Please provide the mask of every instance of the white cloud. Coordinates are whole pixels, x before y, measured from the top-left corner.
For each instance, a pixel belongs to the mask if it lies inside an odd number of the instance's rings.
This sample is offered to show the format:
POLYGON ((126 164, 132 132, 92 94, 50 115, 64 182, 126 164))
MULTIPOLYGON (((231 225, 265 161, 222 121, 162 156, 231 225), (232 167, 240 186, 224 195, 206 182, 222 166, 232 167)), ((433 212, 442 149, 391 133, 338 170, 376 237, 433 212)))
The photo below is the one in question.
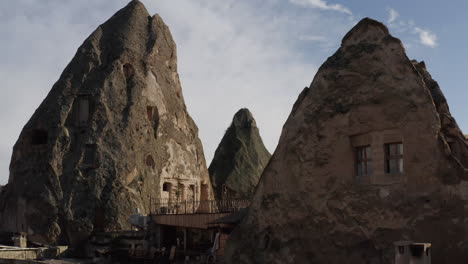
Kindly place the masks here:
MULTIPOLYGON (((433 48, 437 47, 438 43, 438 39, 436 34, 427 29, 423 29, 417 26, 413 20, 404 21, 399 19, 400 15, 395 9, 388 8, 388 19, 389 27, 393 29, 399 33, 407 33, 415 35, 417 35, 419 44, 433 48)), ((406 48, 413 46, 411 43, 406 43, 406 48)), ((412 42, 415 44, 415 41, 412 42)))
POLYGON ((242 107, 249 108, 257 121, 262 137, 268 149, 273 152, 285 121, 297 96, 304 86, 308 85, 312 79, 317 67, 309 62, 299 54, 294 52, 295 43, 290 41, 297 36, 295 30, 291 30, 293 21, 289 17, 275 16, 268 5, 263 4, 261 15, 252 0, 246 1, 224 1, 225 5, 220 5, 212 1, 203 1, 201 5, 189 0, 179 1, 177 7, 172 0, 163 0, 154 4, 148 0, 148 8, 159 12, 172 31, 178 47, 179 71, 185 98, 190 113, 200 129, 200 136, 204 145, 207 162, 211 162, 212 156, 235 112, 242 107), (187 23, 187 21, 198 21, 195 23, 187 23))
POLYGON ((392 8, 388 8, 388 23, 390 23, 390 24, 394 22, 395 22, 395 20, 399 17, 399 13, 394 9, 392 8))
POLYGON ((433 48, 434 48, 439 44, 437 43, 438 39, 437 36, 435 34, 428 30, 419 28, 420 27, 415 27, 414 29, 417 34, 419 34, 419 37, 420 43, 426 46, 433 48))
POLYGON ((303 6, 311 7, 312 8, 316 8, 324 10, 332 10, 344 13, 351 15, 352 13, 350 9, 340 4, 329 4, 325 1, 321 0, 290 0, 291 3, 303 6))

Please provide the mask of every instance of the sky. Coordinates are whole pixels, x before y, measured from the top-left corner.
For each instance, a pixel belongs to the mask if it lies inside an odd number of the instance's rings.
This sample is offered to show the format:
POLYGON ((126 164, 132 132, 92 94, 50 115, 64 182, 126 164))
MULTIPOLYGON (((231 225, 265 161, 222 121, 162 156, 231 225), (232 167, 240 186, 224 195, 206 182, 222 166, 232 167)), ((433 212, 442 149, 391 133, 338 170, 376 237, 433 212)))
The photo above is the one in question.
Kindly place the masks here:
MULTIPOLYGON (((393 35, 401 39, 410 58, 424 61, 433 78, 438 81, 449 103, 452 114, 464 132, 468 134, 468 118, 467 114, 468 82, 468 16, 464 15, 468 7, 468 1, 412 0, 205 0, 141 0, 151 14, 159 13, 170 29, 177 44, 178 68, 185 100, 190 114, 198 126, 208 165, 235 112, 246 106, 253 113, 265 144, 271 153, 275 149, 283 126, 300 91, 310 84, 319 66, 337 50, 344 35, 362 18, 370 17, 385 23, 393 35)), ((0 5, 0 118, 2 125, 0 141, 0 185, 8 182, 9 166, 12 149, 23 127, 47 94, 86 37, 121 8, 127 4, 128 0, 1 0, 0 5)))

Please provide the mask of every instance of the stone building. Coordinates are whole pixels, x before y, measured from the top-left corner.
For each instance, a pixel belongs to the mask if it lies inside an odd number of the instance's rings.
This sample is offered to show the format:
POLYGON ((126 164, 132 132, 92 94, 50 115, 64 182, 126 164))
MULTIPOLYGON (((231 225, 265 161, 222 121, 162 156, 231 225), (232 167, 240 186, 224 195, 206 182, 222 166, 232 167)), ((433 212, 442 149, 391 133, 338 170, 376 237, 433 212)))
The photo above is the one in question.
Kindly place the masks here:
POLYGON ((393 243, 397 241, 422 241, 432 244, 432 258, 435 263, 468 263, 468 233, 466 226, 468 211, 468 143, 449 111, 447 102, 437 83, 432 79, 423 62, 410 61, 400 40, 392 36, 384 25, 374 20, 366 18, 359 22, 343 39, 340 48, 320 67, 311 85, 300 94, 282 131, 279 143, 261 178, 248 213, 228 242, 226 254, 231 263, 311 263, 386 264, 394 263, 395 255, 393 243))
POLYGON ((149 213, 153 203, 161 198, 186 199, 209 199, 212 195, 211 186, 197 127, 187 112, 177 71, 176 46, 168 28, 158 15, 150 16, 141 2, 134 0, 99 27, 86 39, 42 103, 25 126, 14 147, 11 161, 9 182, 0 193, 0 231, 27 232, 30 241, 48 244, 61 243, 78 245, 94 231, 110 231, 130 228, 128 218, 138 208, 144 213, 149 213))

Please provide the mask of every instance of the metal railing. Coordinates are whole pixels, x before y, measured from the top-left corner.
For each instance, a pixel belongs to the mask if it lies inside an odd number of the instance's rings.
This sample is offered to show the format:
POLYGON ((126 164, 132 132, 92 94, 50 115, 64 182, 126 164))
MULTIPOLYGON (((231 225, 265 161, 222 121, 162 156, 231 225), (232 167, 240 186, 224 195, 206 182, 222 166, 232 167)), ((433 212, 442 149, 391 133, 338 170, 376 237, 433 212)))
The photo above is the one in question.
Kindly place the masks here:
POLYGON ((161 199, 152 204, 151 213, 157 215, 180 214, 197 214, 230 213, 239 211, 240 209, 248 207, 250 204, 250 200, 204 200, 198 201, 194 200, 176 201, 172 201, 165 199, 161 199))

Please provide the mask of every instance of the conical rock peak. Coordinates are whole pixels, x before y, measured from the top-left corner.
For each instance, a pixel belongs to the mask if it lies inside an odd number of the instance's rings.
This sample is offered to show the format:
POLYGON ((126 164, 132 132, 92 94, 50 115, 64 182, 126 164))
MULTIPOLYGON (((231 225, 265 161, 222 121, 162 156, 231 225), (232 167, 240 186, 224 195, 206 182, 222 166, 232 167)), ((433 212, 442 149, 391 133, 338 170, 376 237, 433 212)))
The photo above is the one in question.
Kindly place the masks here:
POLYGON ((213 196, 197 127, 189 115, 184 102, 177 69, 176 47, 169 29, 158 15, 151 17, 142 2, 132 1, 92 33, 78 49, 76 54, 50 92, 25 126, 14 147, 11 161, 9 182, 0 193, 0 231, 26 232, 30 241, 45 244, 67 244, 73 246, 81 245, 93 232, 130 229, 129 217, 138 210, 146 215, 155 209, 155 201, 210 200, 213 196))

